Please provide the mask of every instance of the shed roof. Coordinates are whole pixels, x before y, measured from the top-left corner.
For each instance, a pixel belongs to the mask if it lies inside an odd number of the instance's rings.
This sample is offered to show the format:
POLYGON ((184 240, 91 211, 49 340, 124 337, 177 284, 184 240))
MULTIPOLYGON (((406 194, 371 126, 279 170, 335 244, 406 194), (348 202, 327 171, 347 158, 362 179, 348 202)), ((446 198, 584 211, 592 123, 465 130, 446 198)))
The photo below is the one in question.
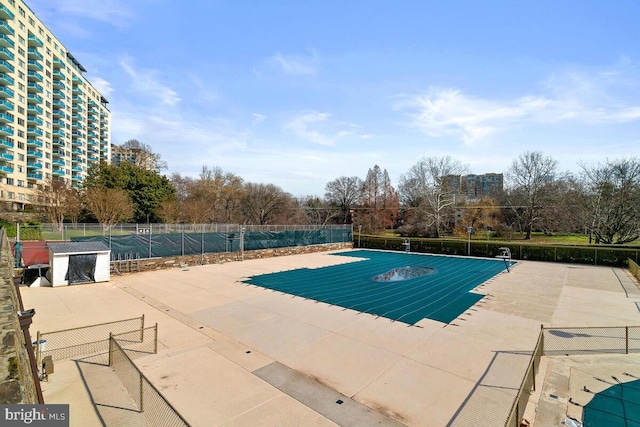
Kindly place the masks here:
POLYGON ((109 251, 109 247, 105 244, 101 242, 67 242, 65 243, 48 243, 48 246, 54 254, 65 253, 89 253, 102 252, 109 251))

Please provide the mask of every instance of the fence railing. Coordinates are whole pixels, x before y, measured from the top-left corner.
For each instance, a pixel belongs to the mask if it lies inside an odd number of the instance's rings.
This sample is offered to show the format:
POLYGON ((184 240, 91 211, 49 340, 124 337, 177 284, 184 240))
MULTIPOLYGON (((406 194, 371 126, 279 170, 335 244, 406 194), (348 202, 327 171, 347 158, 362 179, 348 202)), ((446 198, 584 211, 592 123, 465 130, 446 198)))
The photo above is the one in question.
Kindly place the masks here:
POLYGON ((137 336, 138 341, 144 343, 144 315, 139 317, 68 329, 42 333, 37 331, 36 348, 36 359, 39 367, 44 357, 51 356, 54 361, 99 354, 107 355, 109 348, 109 334, 126 334, 130 338, 137 336))
MULTIPOLYGON (((509 247, 513 260, 545 261, 610 266, 627 266, 627 259, 633 259, 637 265, 640 260, 640 248, 632 248, 604 246, 535 244, 531 243, 516 243, 509 241, 487 241, 416 238, 410 238, 408 243, 411 252, 480 257, 493 257, 501 253, 499 247, 509 247)), ((354 238, 354 246, 372 249, 379 249, 405 251, 406 238, 398 237, 363 235, 359 235, 354 238)))
POLYGON ((136 350, 128 348, 128 340, 122 335, 110 335, 109 340, 109 364, 133 400, 137 410, 142 413, 145 420, 149 425, 163 427, 186 426, 190 425, 146 377, 132 361, 131 353, 136 350))
POLYGON ((573 355, 602 354, 626 354, 640 352, 640 326, 623 326, 621 327, 571 327, 563 328, 551 327, 547 328, 542 327, 528 367, 505 424, 506 427, 519 427, 523 419, 525 409, 531 392, 535 390, 535 379, 542 356, 573 355))
POLYGON ((631 273, 639 280, 640 280, 640 267, 636 261, 635 263, 632 259, 628 259, 627 261, 628 263, 628 267, 631 273))

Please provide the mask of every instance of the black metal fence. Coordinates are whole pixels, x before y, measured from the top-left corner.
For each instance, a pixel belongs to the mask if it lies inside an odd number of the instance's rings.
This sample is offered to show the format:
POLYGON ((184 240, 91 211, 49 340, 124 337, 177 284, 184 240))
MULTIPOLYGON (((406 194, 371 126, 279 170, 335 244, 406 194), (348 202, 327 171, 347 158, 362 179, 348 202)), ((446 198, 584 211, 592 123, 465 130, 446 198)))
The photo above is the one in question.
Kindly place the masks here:
POLYGON ((521 425, 527 403, 531 394, 535 389, 535 379, 542 356, 605 354, 627 354, 640 352, 640 326, 622 326, 620 327, 567 327, 563 328, 551 327, 547 328, 542 327, 528 368, 526 372, 505 424, 506 427, 517 427, 521 425))
POLYGON ((129 339, 123 335, 110 335, 109 340, 109 364, 133 400, 136 408, 143 416, 148 425, 163 427, 177 427, 190 425, 146 377, 132 361, 132 356, 136 351, 128 347, 129 339))

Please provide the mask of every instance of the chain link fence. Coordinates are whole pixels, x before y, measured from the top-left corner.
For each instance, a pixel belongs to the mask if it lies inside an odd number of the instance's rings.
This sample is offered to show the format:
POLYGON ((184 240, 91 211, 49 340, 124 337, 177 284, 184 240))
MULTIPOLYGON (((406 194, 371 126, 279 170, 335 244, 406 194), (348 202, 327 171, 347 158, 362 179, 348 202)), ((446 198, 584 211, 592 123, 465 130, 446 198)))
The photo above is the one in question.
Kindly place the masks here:
POLYGON ((558 328, 554 327, 546 328, 542 327, 538 339, 536 346, 532 353, 531 360, 507 420, 504 425, 508 427, 518 427, 522 421, 527 403, 531 394, 535 389, 535 379, 542 356, 609 354, 627 354, 640 352, 640 326, 625 326, 621 327, 576 327, 558 328))
POLYGON ((61 360, 82 357, 92 355, 103 355, 105 360, 101 363, 107 364, 106 356, 108 355, 110 333, 124 334, 131 339, 135 337, 139 343, 144 343, 144 315, 139 317, 68 329, 50 332, 37 332, 36 347, 36 359, 39 367, 44 357, 51 356, 52 360, 61 360))
POLYGON ((133 362, 132 355, 137 351, 127 347, 132 344, 126 335, 110 335, 109 340, 109 365, 120 380, 134 402, 136 408, 143 416, 148 425, 163 427, 177 427, 190 425, 153 385, 137 367, 133 362))

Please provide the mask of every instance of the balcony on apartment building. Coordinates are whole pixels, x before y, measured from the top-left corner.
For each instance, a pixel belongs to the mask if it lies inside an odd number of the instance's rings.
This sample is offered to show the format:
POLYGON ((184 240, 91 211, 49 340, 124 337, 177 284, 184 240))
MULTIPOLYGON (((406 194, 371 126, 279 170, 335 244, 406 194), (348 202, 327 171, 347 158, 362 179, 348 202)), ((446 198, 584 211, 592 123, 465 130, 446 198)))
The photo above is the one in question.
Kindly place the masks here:
POLYGON ((7 161, 13 161, 14 157, 15 156, 11 153, 4 152, 0 152, 0 160, 7 161))
POLYGON ((40 129, 32 127, 27 127, 27 135, 34 135, 42 137, 43 135, 43 131, 40 129))
MULTIPOLYGON (((58 147, 65 147, 66 145, 64 141, 56 138, 57 139, 53 139, 52 142, 53 146, 58 147)), ((64 155, 64 150, 60 150, 61 154, 64 155)), ((54 151, 56 151, 55 148, 54 151)))
POLYGON ((4 5, 0 5, 0 19, 8 19, 13 20, 15 17, 13 13, 5 6, 4 5))
POLYGON ((54 79, 53 82, 53 86, 58 89, 62 89, 62 90, 66 89, 66 87, 62 81, 54 79))
POLYGON ((35 105, 28 105, 27 107, 27 111, 30 112, 36 113, 41 115, 42 113, 43 115, 43 110, 42 108, 35 105))
POLYGON ((64 131, 60 129, 57 129, 52 131, 52 134, 55 136, 63 137, 63 139, 66 135, 64 131))
POLYGON ((62 109, 66 108, 66 106, 64 102, 60 100, 54 100, 52 103, 56 109, 62 109))
POLYGON ((63 118, 63 120, 66 116, 66 115, 63 111, 56 109, 52 110, 54 117, 59 118, 63 118))
POLYGON ((11 111, 14 110, 14 104, 9 101, 2 99, 0 99, 0 110, 7 110, 11 111))
POLYGON ((0 46, 7 47, 14 47, 15 45, 15 43, 8 36, 4 34, 0 34, 0 46))
POLYGON ((64 176, 65 174, 64 169, 60 169, 54 168, 52 171, 53 174, 59 176, 64 176))
POLYGON ((60 90, 57 89, 53 90, 53 98, 56 99, 65 99, 66 97, 66 95, 60 90))
POLYGON ((0 84, 6 84, 13 85, 14 83, 14 79, 8 75, 4 73, 0 73, 0 84))
POLYGON ((0 112, 0 123, 13 123, 14 121, 14 119, 13 115, 6 113, 0 112))
POLYGON ((27 117, 27 121, 28 123, 37 125, 42 126, 43 124, 43 120, 35 116, 29 115, 27 117))
POLYGON ((28 37, 28 45, 31 47, 43 47, 43 43, 42 40, 33 34, 29 34, 28 37))
MULTIPOLYGON (((42 75, 39 73, 35 71, 28 71, 27 73, 27 77, 28 81, 33 82, 41 82, 44 80, 42 75)), ((39 90, 42 91, 42 89, 39 90)))
POLYGON ((43 143, 41 140, 33 139, 27 139, 27 148, 33 147, 37 147, 41 148, 43 147, 43 143))
POLYGON ((39 104, 43 103, 43 98, 40 96, 34 93, 31 93, 27 95, 27 103, 30 104, 39 104))
POLYGON ((34 82, 29 82, 27 85, 27 90, 32 93, 35 92, 43 92, 43 87, 38 84, 34 82))
POLYGON ((13 149, 14 147, 14 143, 5 139, 0 139, 0 148, 8 148, 13 149))
POLYGON ((0 47, 0 59, 13 60, 14 58, 14 54, 9 50, 5 47, 0 47))
POLYGON ((43 152, 30 150, 31 151, 27 151, 27 159, 40 158, 44 157, 42 153, 43 152))
POLYGON ((28 48, 28 52, 27 50, 29 60, 30 59, 39 60, 43 60, 44 58, 43 56, 37 49, 33 48, 28 48))
POLYGON ((0 135, 5 136, 12 136, 14 135, 14 131, 12 127, 10 126, 0 126, 0 135))
POLYGON ((53 63, 53 68, 56 69, 62 69, 66 68, 66 64, 62 60, 58 58, 54 58, 53 63))
POLYGON ((31 59, 29 60, 28 61, 28 68, 29 70, 38 71, 44 71, 44 67, 41 64, 39 60, 31 59))
POLYGON ((43 176, 41 173, 37 173, 31 172, 33 173, 27 173, 27 179, 30 180, 41 180, 43 176))
POLYGON ((14 71, 14 66, 5 60, 0 60, 0 72, 9 72, 13 73, 14 71))
POLYGON ((0 20, 0 33, 2 34, 9 35, 13 35, 16 33, 15 32, 12 26, 7 23, 6 20, 0 20))

